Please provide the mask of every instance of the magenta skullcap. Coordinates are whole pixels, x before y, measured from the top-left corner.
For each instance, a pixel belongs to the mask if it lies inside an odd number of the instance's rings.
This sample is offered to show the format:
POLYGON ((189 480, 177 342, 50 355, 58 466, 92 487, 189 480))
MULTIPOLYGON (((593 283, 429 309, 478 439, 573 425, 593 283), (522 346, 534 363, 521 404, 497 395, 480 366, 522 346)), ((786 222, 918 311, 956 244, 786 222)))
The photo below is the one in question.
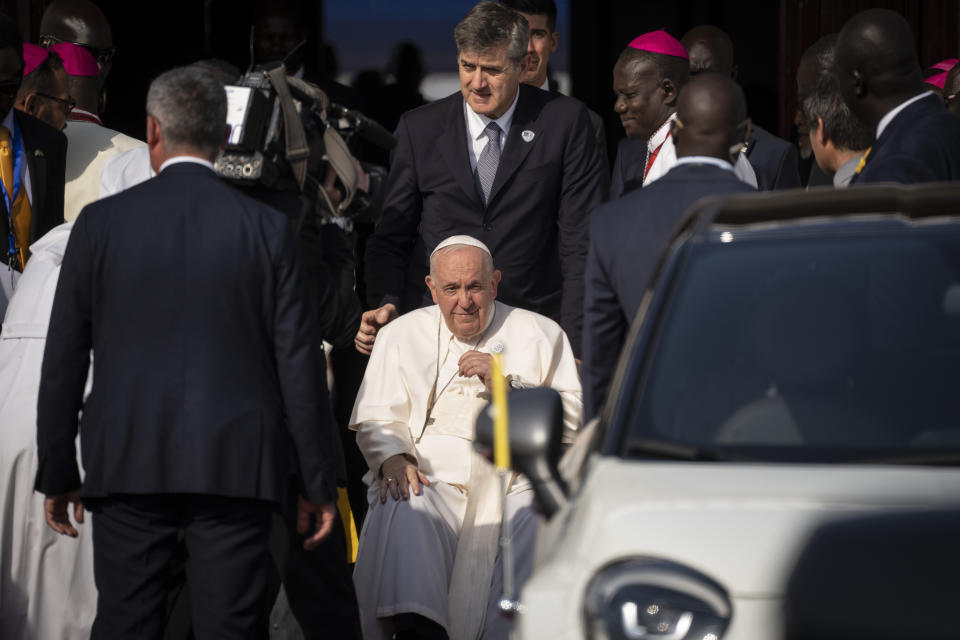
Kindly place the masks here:
POLYGON ((949 71, 959 62, 958 58, 949 58, 934 64, 929 67, 931 69, 937 69, 943 71, 949 71))
POLYGON ((84 48, 80 46, 70 43, 59 43, 50 47, 50 50, 58 54, 63 61, 63 65, 67 75, 87 77, 100 75, 100 69, 93 55, 84 48))
POLYGON ((664 30, 660 30, 646 33, 634 39, 629 45, 630 48, 660 54, 673 56, 689 60, 688 53, 680 42, 664 30))
POLYGON ((37 68, 40 64, 44 62, 49 55, 47 50, 39 46, 28 43, 23 43, 23 51, 24 65, 23 76, 27 75, 37 68))
POLYGON ((924 83, 943 89, 945 85, 946 77, 947 79, 948 72, 941 72, 925 79, 924 83))

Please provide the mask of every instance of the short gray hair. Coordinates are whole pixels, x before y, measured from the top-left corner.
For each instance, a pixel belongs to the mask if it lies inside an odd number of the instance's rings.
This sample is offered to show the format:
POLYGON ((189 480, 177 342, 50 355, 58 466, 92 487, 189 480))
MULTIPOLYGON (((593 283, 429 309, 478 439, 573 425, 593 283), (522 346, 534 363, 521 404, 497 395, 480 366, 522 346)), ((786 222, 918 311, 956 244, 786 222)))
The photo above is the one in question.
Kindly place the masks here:
POLYGON ((187 146, 215 155, 224 137, 226 122, 227 101, 224 85, 207 70, 194 66, 173 68, 161 74, 151 83, 147 98, 147 113, 157 120, 162 134, 167 144, 173 147, 187 146))
POLYGON ((861 151, 866 149, 874 142, 874 131, 855 116, 842 98, 833 70, 835 63, 835 39, 829 42, 826 37, 818 41, 819 48, 811 55, 815 55, 817 74, 816 84, 807 95, 801 97, 801 110, 812 132, 819 129, 818 119, 822 119, 827 136, 837 148, 852 151, 861 151))
POLYGON ((455 28, 454 34, 459 54, 468 53, 482 53, 490 49, 505 46, 508 59, 516 67, 520 65, 526 55, 529 41, 529 25, 522 15, 498 3, 488 0, 483 0, 471 9, 455 28))
POLYGON ((435 251, 431 254, 429 262, 430 272, 431 279, 435 278, 436 264, 437 260, 441 257, 448 254, 467 249, 474 249, 478 251, 482 254, 483 268, 483 275, 484 279, 491 277, 495 271, 492 256, 488 252, 476 246, 465 244, 454 244, 442 248, 435 251))

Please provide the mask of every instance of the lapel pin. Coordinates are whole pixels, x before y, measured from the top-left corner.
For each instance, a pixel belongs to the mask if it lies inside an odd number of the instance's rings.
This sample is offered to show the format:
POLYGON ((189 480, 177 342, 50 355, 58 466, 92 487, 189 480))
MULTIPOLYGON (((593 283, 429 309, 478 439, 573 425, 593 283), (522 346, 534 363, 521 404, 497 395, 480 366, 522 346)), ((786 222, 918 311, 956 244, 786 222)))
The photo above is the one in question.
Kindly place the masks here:
POLYGON ((534 131, 528 130, 524 130, 521 134, 523 141, 529 143, 534 139, 535 135, 534 131))
POLYGON ((39 149, 35 149, 34 151, 34 155, 37 157, 44 157, 43 151, 39 149))
POLYGON ((505 347, 502 342, 496 342, 491 345, 491 350, 495 353, 502 353, 505 347))

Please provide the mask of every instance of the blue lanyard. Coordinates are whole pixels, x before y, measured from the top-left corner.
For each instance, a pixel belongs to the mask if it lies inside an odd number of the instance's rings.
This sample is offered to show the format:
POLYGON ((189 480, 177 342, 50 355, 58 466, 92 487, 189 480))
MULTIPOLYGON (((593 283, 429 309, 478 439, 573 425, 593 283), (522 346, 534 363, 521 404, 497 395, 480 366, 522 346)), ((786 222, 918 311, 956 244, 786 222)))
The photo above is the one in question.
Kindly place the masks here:
POLYGON ((13 265, 17 257, 15 233, 12 214, 13 203, 15 202, 20 190, 20 171, 22 159, 22 149, 21 138, 18 125, 15 118, 13 118, 13 128, 11 145, 14 158, 13 175, 13 195, 8 194, 4 183, 0 179, 0 187, 7 207, 9 236, 8 239, 8 264, 13 265))

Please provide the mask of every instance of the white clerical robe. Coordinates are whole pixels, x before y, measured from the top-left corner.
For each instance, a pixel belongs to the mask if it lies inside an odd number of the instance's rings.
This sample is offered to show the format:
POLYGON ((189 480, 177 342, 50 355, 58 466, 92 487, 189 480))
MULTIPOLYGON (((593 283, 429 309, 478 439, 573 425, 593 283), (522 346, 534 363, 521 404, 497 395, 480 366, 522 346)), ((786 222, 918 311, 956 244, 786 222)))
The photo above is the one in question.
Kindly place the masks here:
MULTIPOLYGON (((673 139, 669 134, 671 123, 677 117, 675 112, 668 119, 653 135, 648 142, 648 154, 652 154, 655 150, 659 148, 657 155, 645 176, 643 182, 645 186, 659 179, 677 164, 676 148, 673 139)), ((742 151, 738 155, 733 166, 735 175, 743 182, 757 188, 758 184, 755 171, 742 151)))
MULTIPOLYGON (((551 386, 561 393, 567 430, 576 430, 582 418, 581 388, 574 357, 567 338, 556 323, 539 314, 497 303, 489 326, 476 338, 462 342, 449 332, 437 306, 420 309, 396 319, 379 331, 350 422, 370 469, 368 476, 370 508, 361 534, 354 578, 365 639, 390 638, 391 628, 384 618, 405 612, 417 613, 440 623, 454 640, 475 640, 483 623, 496 556, 502 504, 493 468, 471 450, 475 418, 490 398, 480 379, 458 377, 458 359, 469 350, 502 353, 504 372, 522 386, 551 386), (400 453, 414 456, 432 484, 408 501, 379 502, 378 472, 385 459, 400 453)), ((530 491, 522 478, 505 498, 512 522, 536 523, 529 513, 530 491)))
POLYGON ((64 130, 68 140, 64 194, 64 220, 74 221, 84 206, 100 198, 101 174, 108 159, 116 154, 138 147, 146 148, 146 143, 93 122, 78 120, 70 120, 64 130))
POLYGON ((32 254, 5 315, 0 338, 0 506, 0 636, 5 640, 21 640, 53 638, 65 640, 88 638, 96 611, 97 594, 93 577, 92 533, 89 522, 79 527, 79 537, 75 539, 62 536, 51 530, 44 521, 43 495, 33 491, 36 472, 36 413, 42 358, 49 319, 61 262, 72 224, 67 223, 54 228, 30 247, 32 254))
POLYGON ((151 166, 148 147, 142 146, 113 155, 104 164, 100 180, 99 197, 103 198, 113 195, 147 180, 156 175, 151 166))

